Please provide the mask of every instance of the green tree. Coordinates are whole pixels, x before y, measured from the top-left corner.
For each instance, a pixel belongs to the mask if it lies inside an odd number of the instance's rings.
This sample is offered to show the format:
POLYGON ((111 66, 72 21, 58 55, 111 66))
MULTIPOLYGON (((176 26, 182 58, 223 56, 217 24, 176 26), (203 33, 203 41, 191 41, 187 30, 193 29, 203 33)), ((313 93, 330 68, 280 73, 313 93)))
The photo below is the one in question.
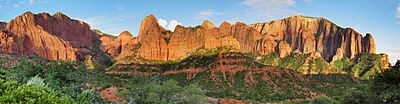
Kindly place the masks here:
POLYGON ((385 103, 400 103, 400 61, 398 61, 391 69, 379 75, 374 79, 372 84, 370 85, 371 89, 377 96, 377 100, 380 99, 379 103, 380 102, 385 103))
POLYGON ((389 70, 382 73, 378 75, 369 83, 365 85, 359 87, 342 98, 344 98, 342 103, 351 103, 374 104, 378 104, 382 103, 389 104, 395 104, 400 103, 400 61, 398 61, 395 66, 394 66, 389 70))
POLYGON ((22 60, 18 65, 10 70, 10 74, 8 74, 8 78, 12 80, 15 80, 22 83, 26 83, 30 78, 35 76, 38 75, 43 75, 44 73, 44 67, 38 63, 31 62, 27 60, 22 60))
POLYGON ((0 81, 0 103, 17 103, 38 104, 74 104, 73 100, 68 97, 54 91, 48 88, 40 86, 34 85, 21 85, 16 82, 17 81, 6 81, 2 80, 4 81, 0 81))

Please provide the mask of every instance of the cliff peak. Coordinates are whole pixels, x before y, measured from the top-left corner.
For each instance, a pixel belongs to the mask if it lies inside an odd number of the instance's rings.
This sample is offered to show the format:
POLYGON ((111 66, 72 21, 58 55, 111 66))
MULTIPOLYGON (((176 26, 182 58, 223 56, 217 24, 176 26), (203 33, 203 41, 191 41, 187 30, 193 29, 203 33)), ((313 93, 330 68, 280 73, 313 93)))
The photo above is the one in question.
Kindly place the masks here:
POLYGON ((217 27, 208 20, 205 20, 202 25, 204 28, 209 29, 215 28, 217 27))
POLYGON ((231 24, 228 22, 224 21, 220 26, 220 28, 229 26, 230 28, 231 24))
POLYGON ((118 37, 119 38, 133 38, 133 36, 130 32, 126 31, 123 32, 122 31, 118 37))

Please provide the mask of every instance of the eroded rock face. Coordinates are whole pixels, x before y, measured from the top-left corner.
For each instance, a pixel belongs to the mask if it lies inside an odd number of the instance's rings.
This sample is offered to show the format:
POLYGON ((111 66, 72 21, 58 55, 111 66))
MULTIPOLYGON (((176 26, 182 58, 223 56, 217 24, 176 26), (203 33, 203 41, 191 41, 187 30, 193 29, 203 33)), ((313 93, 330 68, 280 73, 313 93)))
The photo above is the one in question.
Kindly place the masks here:
POLYGON ((256 40, 259 40, 261 37, 259 33, 259 32, 254 29, 243 23, 237 22, 239 23, 237 23, 233 25, 231 30, 232 32, 231 34, 237 39, 240 45, 240 50, 244 52, 252 52, 254 47, 256 44, 256 40))
POLYGON ((383 53, 380 54, 381 58, 382 66, 381 64, 382 69, 389 69, 391 65, 389 61, 388 55, 383 53))
POLYGON ((46 59, 55 60, 66 60, 68 59, 73 60, 77 60, 77 49, 72 47, 71 43, 62 40, 45 30, 45 26, 41 26, 38 22, 44 23, 44 19, 50 17, 42 17, 42 14, 36 15, 30 12, 27 12, 20 16, 19 16, 8 23, 5 31, 2 31, 1 36, 1 52, 8 54, 14 54, 29 55, 36 54, 46 59))
POLYGON ((225 22, 219 28, 214 26, 210 21, 204 21, 202 25, 194 27, 189 27, 177 26, 173 32, 168 31, 162 28, 157 22, 154 16, 150 15, 145 18, 142 22, 141 31, 139 35, 140 42, 142 45, 139 51, 139 56, 146 59, 151 60, 176 60, 185 58, 198 49, 203 47, 207 49, 214 49, 220 47, 227 47, 232 49, 239 50, 245 52, 252 52, 257 39, 260 38, 259 33, 255 30, 245 24, 241 23, 236 23, 235 25, 231 25, 225 22))
POLYGON ((344 57, 353 58, 356 54, 363 53, 375 53, 376 50, 374 41, 372 35, 368 34, 364 37, 352 29, 348 28, 342 28, 327 20, 322 18, 316 18, 301 16, 295 16, 279 20, 258 24, 248 25, 239 22, 233 25, 226 22, 222 23, 220 27, 216 27, 208 20, 204 21, 202 25, 195 27, 189 27, 177 26, 174 32, 167 31, 160 26, 158 24, 154 16, 152 15, 145 18, 142 22, 141 30, 139 35, 139 39, 142 43, 141 52, 139 50, 139 56, 151 60, 173 60, 185 58, 192 52, 199 48, 203 47, 207 49, 213 49, 226 46, 244 52, 258 52, 262 54, 268 54, 272 52, 276 52, 282 57, 286 56, 291 53, 312 53, 319 52, 325 60, 335 60, 344 57), (152 37, 146 39, 143 37, 152 37), (283 41, 282 45, 278 44, 283 41))
POLYGON ((173 34, 168 45, 168 56, 167 60, 175 60, 185 58, 187 57, 193 52, 197 49, 202 47, 203 45, 204 47, 204 41, 205 39, 204 34, 206 30, 206 27, 190 28, 186 28, 181 26, 177 26, 172 34, 173 34))
POLYGON ((135 55, 135 49, 137 49, 138 39, 131 34, 131 33, 127 31, 123 31, 125 32, 120 33, 120 35, 116 38, 115 39, 109 36, 100 34, 101 47, 99 48, 104 52, 115 58, 122 57, 130 55, 135 55))
POLYGON ((287 56, 291 53, 291 49, 290 45, 285 42, 286 41, 283 41, 279 42, 279 43, 276 49, 277 49, 277 52, 280 58, 283 58, 287 56))
POLYGON ((256 41, 257 44, 256 45, 254 50, 257 52, 258 52, 263 55, 266 55, 272 53, 276 51, 276 47, 278 44, 275 40, 271 40, 273 39, 267 37, 263 37, 262 39, 256 41))
POLYGON ((281 58, 293 53, 320 53, 325 60, 336 60, 345 57, 353 58, 356 54, 363 53, 376 53, 376 47, 372 35, 368 34, 364 37, 353 29, 347 28, 342 28, 327 20, 322 18, 316 18, 301 16, 295 16, 279 20, 263 23, 248 25, 239 22, 232 25, 226 22, 217 27, 208 20, 204 21, 202 25, 194 27, 189 27, 177 26, 173 32, 166 30, 158 24, 157 19, 152 15, 145 17, 141 24, 138 37, 134 37, 128 32, 123 32, 115 39, 105 35, 99 35, 91 30, 89 25, 81 21, 74 20, 60 13, 55 13, 53 16, 46 13, 35 14, 27 12, 7 23, 0 22, 0 53, 29 55, 36 54, 44 58, 54 60, 64 60, 68 59, 75 60, 84 56, 89 53, 94 46, 93 42, 97 41, 97 39, 101 41, 100 48, 103 51, 114 57, 134 55, 150 60, 176 60, 186 58, 193 52, 200 48, 211 49, 215 49, 219 47, 228 47, 243 52, 257 52, 265 55, 273 52, 277 52, 281 58))
POLYGON ((139 38, 141 45, 141 47, 138 52, 138 55, 145 59, 152 60, 168 60, 168 45, 164 36, 163 33, 165 34, 167 33, 165 29, 159 25, 154 15, 150 15, 150 16, 145 17, 141 24, 138 38, 139 38))
POLYGON ((342 49, 343 48, 338 48, 336 52, 336 55, 333 56, 332 61, 333 62, 337 60, 342 59, 344 57, 343 53, 344 53, 342 49))
POLYGON ((93 41, 97 39, 96 37, 97 35, 95 32, 91 31, 90 26, 82 21, 76 20, 74 20, 63 14, 59 12, 56 13, 50 16, 48 13, 42 13, 34 15, 34 16, 36 20, 35 24, 40 26, 41 27, 46 31, 51 34, 61 39, 69 42, 75 47, 85 47, 92 48, 93 44, 93 41))
POLYGON ((7 23, 3 22, 0 22, 0 30, 5 29, 7 23))
POLYGON ((31 55, 35 54, 40 56, 46 59, 53 60, 67 60, 67 59, 75 61, 79 58, 82 58, 86 54, 90 53, 90 51, 87 51, 93 48, 93 41, 97 39, 97 34, 90 30, 89 25, 81 21, 71 19, 68 17, 58 12, 52 16, 47 13, 34 14, 30 12, 27 12, 22 15, 17 17, 9 22, 6 26, 4 30, 0 33, 0 44, 1 52, 4 53, 10 54, 31 55))
POLYGON ((294 16, 287 18, 264 23, 249 25, 258 31, 262 36, 266 36, 273 40, 281 41, 285 41, 289 44, 293 51, 299 50, 302 53, 320 52, 325 60, 331 60, 335 55, 339 54, 343 54, 347 57, 352 58, 359 53, 375 53, 375 45, 372 37, 370 34, 363 38, 361 34, 357 33, 355 30, 348 28, 342 28, 327 20, 323 18, 317 18, 301 16, 294 16), (341 50, 337 49, 341 48, 341 50))
POLYGON ((363 39, 363 52, 368 53, 376 53, 376 46, 373 38, 371 34, 369 33, 367 33, 365 37, 363 39))
POLYGON ((212 29, 217 27, 209 21, 207 20, 205 20, 201 26, 202 26, 207 29, 212 29))

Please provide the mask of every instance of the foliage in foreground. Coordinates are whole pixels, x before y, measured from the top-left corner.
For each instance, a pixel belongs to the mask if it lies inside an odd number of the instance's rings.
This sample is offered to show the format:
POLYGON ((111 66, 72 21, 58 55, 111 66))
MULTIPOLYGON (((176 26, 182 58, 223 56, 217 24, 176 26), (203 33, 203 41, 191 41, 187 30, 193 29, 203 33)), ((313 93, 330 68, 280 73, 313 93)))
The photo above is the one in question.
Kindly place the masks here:
POLYGON ((345 96, 343 100, 343 103, 353 103, 374 104, 382 104, 380 103, 393 104, 400 103, 400 61, 398 61, 395 66, 391 68, 391 69, 380 74, 375 78, 374 79, 373 78, 371 83, 363 85, 359 87, 350 93, 345 96))
POLYGON ((74 103, 73 100, 68 97, 54 91, 49 88, 41 86, 34 84, 30 85, 20 84, 15 81, 9 81, 1 80, 0 83, 0 103, 24 103, 51 104, 70 104, 74 103))
POLYGON ((203 104, 207 102, 207 96, 205 96, 203 91, 198 85, 194 84, 182 87, 178 85, 178 82, 174 80, 167 80, 160 83, 159 83, 155 81, 144 82, 142 82, 146 84, 141 84, 133 86, 129 86, 127 90, 124 91, 119 93, 119 95, 130 101, 128 102, 132 102, 140 104, 203 104))
POLYGON ((82 65, 78 65, 77 63, 66 61, 34 61, 22 60, 17 66, 9 69, 5 68, 0 69, 0 75, 5 77, 0 78, 4 83, 1 84, 13 83, 10 85, 6 85, 9 87, 4 87, 0 88, 1 91, 7 91, 8 94, 2 93, 1 103, 11 103, 15 102, 22 103, 44 103, 69 104, 73 103, 86 104, 92 104, 83 102, 90 102, 95 103, 103 102, 99 95, 94 92, 81 90, 84 82, 88 82, 89 73, 87 69, 82 65), (46 100, 47 97, 51 100, 46 100), (15 88, 13 89, 7 89, 9 88, 15 88), (13 100, 12 98, 18 98, 13 100), (59 101, 53 99, 59 99, 59 101), (25 83, 27 84, 20 84, 25 83))

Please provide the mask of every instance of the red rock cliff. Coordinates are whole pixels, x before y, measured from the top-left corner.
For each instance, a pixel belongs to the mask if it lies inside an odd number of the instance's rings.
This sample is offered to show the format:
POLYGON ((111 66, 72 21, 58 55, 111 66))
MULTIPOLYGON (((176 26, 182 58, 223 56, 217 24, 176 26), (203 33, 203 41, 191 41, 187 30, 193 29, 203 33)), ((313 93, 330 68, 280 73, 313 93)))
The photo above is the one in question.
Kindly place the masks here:
POLYGON ((350 28, 342 28, 331 22, 323 18, 317 18, 301 16, 293 16, 284 19, 249 25, 262 34, 263 37, 267 37, 271 40, 278 41, 285 41, 289 44, 292 49, 291 51, 299 51, 302 53, 307 53, 318 52, 322 53, 324 59, 329 60, 334 56, 338 54, 343 54, 349 58, 353 58, 356 54, 365 52, 366 53, 375 53, 375 45, 372 37, 369 33, 364 39, 361 34, 350 28))
POLYGON ((231 25, 225 22, 219 28, 215 26, 208 20, 204 21, 203 24, 195 27, 189 27, 177 26, 173 32, 166 30, 159 25, 156 19, 153 15, 151 15, 144 18, 142 22, 138 38, 139 38, 141 45, 139 52, 139 56, 146 59, 151 60, 176 60, 185 58, 198 49, 203 47, 207 49, 212 49, 220 47, 225 46, 245 52, 252 52, 257 40, 260 38, 260 34, 254 29, 243 23, 238 23, 231 25))
POLYGON ((36 54, 46 59, 55 60, 64 60, 68 59, 72 60, 76 60, 84 54, 89 49, 93 48, 93 42, 96 38, 97 34, 90 30, 89 25, 81 21, 73 20, 66 16, 60 13, 57 13, 53 15, 50 15, 47 13, 34 14, 30 12, 27 12, 22 15, 17 17, 9 22, 6 26, 5 29, 0 32, 0 52, 3 53, 12 54, 31 55, 36 54))
POLYGON ((269 21, 271 22, 248 25, 239 22, 233 25, 226 22, 222 23, 220 27, 216 27, 208 20, 204 21, 203 24, 195 27, 189 27, 177 26, 174 32, 170 32, 159 26, 155 17, 152 15, 146 17, 142 22, 139 34, 139 39, 142 44, 142 46, 139 51, 139 56, 151 60, 175 60, 184 58, 197 49, 203 47, 207 49, 212 49, 225 46, 244 52, 258 52, 262 54, 268 54, 272 52, 277 52, 280 57, 284 57, 293 52, 308 53, 314 53, 318 52, 322 54, 323 58, 327 60, 339 59, 345 56, 351 58, 352 58, 359 53, 375 53, 376 50, 374 41, 372 35, 368 34, 364 37, 351 28, 342 28, 323 18, 317 18, 301 16, 295 16, 279 20, 269 21))

